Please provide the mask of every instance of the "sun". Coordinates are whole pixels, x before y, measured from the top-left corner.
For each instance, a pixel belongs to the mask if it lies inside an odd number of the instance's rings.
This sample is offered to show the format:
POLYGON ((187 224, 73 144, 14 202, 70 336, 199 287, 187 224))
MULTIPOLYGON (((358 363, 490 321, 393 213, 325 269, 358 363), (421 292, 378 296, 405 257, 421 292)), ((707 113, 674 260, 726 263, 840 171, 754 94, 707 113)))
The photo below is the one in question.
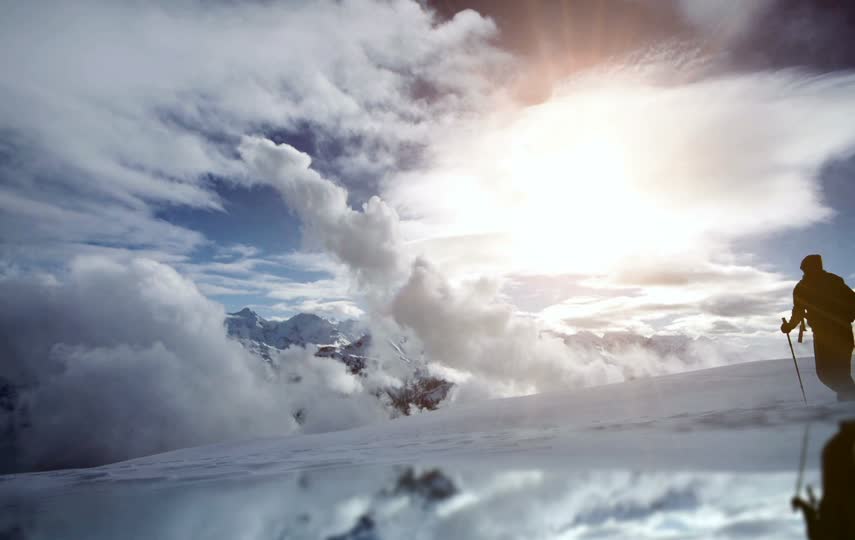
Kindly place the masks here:
POLYGON ((597 107, 566 109, 570 104, 558 102, 535 110, 514 127, 510 150, 501 160, 516 195, 508 220, 513 256, 518 264, 545 272, 608 272, 627 259, 642 256, 670 254, 683 248, 688 237, 678 224, 673 212, 645 191, 641 175, 654 148, 642 148, 641 144, 650 144, 622 131, 621 122, 610 122, 608 113, 597 107))
POLYGON ((691 152, 674 152, 673 136, 661 142, 655 137, 674 120, 648 114, 652 97, 625 89, 568 93, 566 98, 556 97, 540 105, 517 109, 476 131, 462 133, 446 148, 445 160, 417 183, 406 182, 414 203, 433 211, 432 222, 441 223, 440 234, 448 238, 491 238, 479 253, 486 254, 471 267, 502 270, 506 273, 585 274, 609 274, 641 259, 668 259, 696 250, 709 219, 696 209, 702 208, 669 187, 681 184, 678 175, 693 163, 691 152))
POLYGON ((604 271, 641 245, 646 244, 650 236, 666 233, 655 226, 660 222, 648 200, 634 182, 631 155, 615 134, 603 129, 582 129, 542 122, 527 126, 519 131, 517 144, 507 158, 508 171, 515 190, 519 195, 514 211, 513 225, 510 230, 515 256, 523 259, 531 266, 550 272, 571 268, 575 271, 604 271))

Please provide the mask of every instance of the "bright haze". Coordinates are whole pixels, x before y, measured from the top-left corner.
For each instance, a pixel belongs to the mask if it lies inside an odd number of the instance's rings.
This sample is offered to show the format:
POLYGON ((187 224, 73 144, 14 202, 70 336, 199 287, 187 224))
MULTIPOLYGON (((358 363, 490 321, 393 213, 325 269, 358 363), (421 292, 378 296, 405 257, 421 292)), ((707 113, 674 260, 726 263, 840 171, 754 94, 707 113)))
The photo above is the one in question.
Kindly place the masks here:
POLYGON ((74 462, 92 463, 190 444, 299 429, 283 410, 310 396, 326 416, 315 429, 336 429, 383 418, 375 403, 347 404, 372 394, 371 381, 399 384, 402 376, 382 360, 366 380, 313 365, 312 357, 291 352, 320 391, 295 396, 266 384, 246 352, 224 334, 224 315, 248 306, 270 320, 307 312, 335 320, 358 318, 374 335, 405 336, 430 371, 457 384, 452 401, 572 388, 735 361, 781 357, 790 353, 776 327, 787 310, 802 256, 821 252, 828 268, 853 283, 855 212, 855 49, 850 42, 855 16, 848 2, 664 0, 471 1, 179 2, 18 2, 5 8, 0 27, 0 212, 1 378, 25 389, 34 426, 25 445, 30 462, 52 465, 47 451, 85 429, 103 448, 74 462), (696 345, 691 357, 640 350, 620 357, 596 355, 565 336, 676 336, 696 345), (115 427, 141 425, 130 438, 115 427))

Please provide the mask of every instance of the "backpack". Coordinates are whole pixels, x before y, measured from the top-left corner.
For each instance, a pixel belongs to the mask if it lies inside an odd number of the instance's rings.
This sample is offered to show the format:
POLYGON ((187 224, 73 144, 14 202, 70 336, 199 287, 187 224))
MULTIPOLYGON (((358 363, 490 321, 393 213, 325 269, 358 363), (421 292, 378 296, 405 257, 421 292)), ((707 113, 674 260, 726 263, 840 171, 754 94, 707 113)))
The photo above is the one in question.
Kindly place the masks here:
POLYGON ((805 277, 799 282, 794 290, 794 303, 807 307, 807 320, 813 329, 821 328, 825 331, 835 331, 842 330, 842 326, 850 326, 855 319, 855 292, 845 282, 841 277, 832 273, 823 271, 814 275, 805 277))
POLYGON ((833 314, 842 322, 847 322, 851 324, 855 319, 855 291, 849 287, 841 277, 827 272, 827 276, 831 278, 831 282, 827 294, 830 295, 826 297, 833 314))
POLYGON ((842 293, 844 309, 845 309, 843 314, 850 323, 855 322, 855 292, 844 281, 841 293, 842 293))

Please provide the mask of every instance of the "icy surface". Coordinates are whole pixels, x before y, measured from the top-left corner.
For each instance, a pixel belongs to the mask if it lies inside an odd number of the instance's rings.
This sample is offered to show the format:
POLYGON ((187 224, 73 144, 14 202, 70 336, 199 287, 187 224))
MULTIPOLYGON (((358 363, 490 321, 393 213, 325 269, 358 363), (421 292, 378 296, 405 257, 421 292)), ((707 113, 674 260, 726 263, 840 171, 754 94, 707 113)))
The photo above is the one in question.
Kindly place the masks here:
POLYGON ((801 519, 789 509, 806 425, 810 423, 806 480, 818 486, 819 451, 841 419, 855 416, 852 404, 840 403, 817 380, 810 360, 800 362, 809 404, 804 406, 791 360, 750 363, 580 390, 469 404, 341 432, 267 439, 186 449, 96 468, 7 476, 0 481, 0 536, 27 538, 507 538, 803 538, 801 519))

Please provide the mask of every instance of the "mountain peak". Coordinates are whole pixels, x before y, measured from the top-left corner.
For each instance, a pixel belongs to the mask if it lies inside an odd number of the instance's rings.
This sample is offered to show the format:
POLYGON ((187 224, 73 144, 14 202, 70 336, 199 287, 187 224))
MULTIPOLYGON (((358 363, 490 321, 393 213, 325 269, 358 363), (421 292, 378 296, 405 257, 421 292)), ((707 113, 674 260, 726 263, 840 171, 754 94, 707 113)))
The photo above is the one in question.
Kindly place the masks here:
POLYGON ((244 308, 239 311, 229 314, 226 321, 228 332, 231 336, 256 341, 280 349, 284 349, 292 345, 304 346, 308 344, 328 345, 333 344, 347 343, 353 338, 348 332, 353 331, 352 324, 345 325, 343 331, 335 324, 326 319, 314 314, 304 313, 299 313, 286 320, 267 320, 261 317, 249 308, 244 308))
POLYGON ((253 311, 250 308, 246 307, 237 312, 231 313, 228 314, 231 316, 246 318, 252 318, 257 319, 259 318, 258 314, 253 311))
POLYGON ((304 323, 324 321, 330 323, 327 320, 322 318, 317 315, 308 313, 299 313, 288 319, 288 322, 297 323, 304 323))

